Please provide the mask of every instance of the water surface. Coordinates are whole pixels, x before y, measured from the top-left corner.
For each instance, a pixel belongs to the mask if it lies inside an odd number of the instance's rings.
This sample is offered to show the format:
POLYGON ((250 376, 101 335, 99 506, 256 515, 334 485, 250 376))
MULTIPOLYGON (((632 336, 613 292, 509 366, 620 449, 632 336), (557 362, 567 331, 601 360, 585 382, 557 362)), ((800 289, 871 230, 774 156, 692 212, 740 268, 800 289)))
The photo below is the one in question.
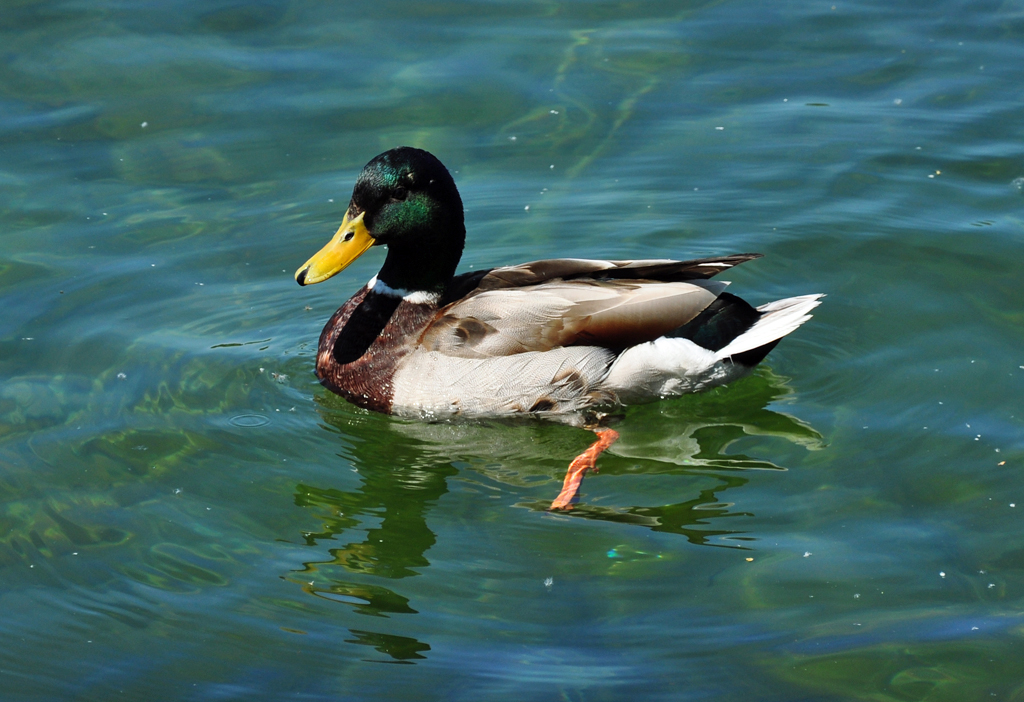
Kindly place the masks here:
POLYGON ((744 700, 1024 700, 1024 494, 1021 396, 1024 392, 1024 221, 1024 10, 1010 2, 430 2, 414 3, 13 1, 0 16, 0 618, 0 690, 5 700, 483 700, 744 700), (587 431, 537 422, 428 425, 370 414, 329 395, 312 376, 316 340, 327 317, 381 265, 377 252, 326 284, 299 289, 290 274, 334 233, 362 164, 399 143, 431 149, 453 170, 467 206, 468 243, 462 270, 547 257, 688 257, 760 250, 766 257, 729 272, 733 291, 756 304, 813 291, 829 294, 813 320, 777 347, 753 377, 714 392, 630 409, 571 514, 546 512, 569 460, 591 441, 587 431))

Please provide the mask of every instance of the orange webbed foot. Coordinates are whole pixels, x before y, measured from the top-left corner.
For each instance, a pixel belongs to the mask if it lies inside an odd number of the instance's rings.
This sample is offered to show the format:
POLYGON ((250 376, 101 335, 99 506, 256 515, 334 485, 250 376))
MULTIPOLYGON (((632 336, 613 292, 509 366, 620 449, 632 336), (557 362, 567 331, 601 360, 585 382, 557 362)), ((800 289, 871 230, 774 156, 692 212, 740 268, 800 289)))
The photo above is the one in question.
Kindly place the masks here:
POLYGON ((573 503, 577 497, 585 472, 591 470, 597 473, 596 460, 599 455, 619 438, 619 433, 611 429, 605 428, 593 430, 598 438, 594 443, 572 461, 569 467, 560 493, 552 503, 550 507, 551 510, 571 509, 573 503))

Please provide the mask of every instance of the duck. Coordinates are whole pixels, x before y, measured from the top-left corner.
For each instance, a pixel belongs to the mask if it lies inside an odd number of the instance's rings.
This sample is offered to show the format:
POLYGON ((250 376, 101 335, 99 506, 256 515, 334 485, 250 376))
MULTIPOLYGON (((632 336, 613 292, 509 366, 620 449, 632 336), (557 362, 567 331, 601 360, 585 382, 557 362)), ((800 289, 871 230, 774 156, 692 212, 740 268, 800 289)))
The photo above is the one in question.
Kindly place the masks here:
POLYGON ((593 431, 597 440, 572 461, 551 509, 569 509, 577 502, 584 473, 597 470, 596 458, 619 437, 603 420, 613 409, 712 389, 748 375, 782 339, 807 321, 823 295, 812 294, 786 298, 755 307, 725 290, 728 284, 713 278, 735 266, 762 257, 752 252, 685 260, 655 259, 637 260, 547 259, 456 274, 466 241, 464 206, 452 175, 436 156, 422 149, 402 145, 373 157, 359 174, 341 224, 331 240, 296 271, 295 279, 301 287, 322 282, 341 272, 375 245, 388 250, 380 270, 331 316, 318 339, 315 372, 322 385, 356 405, 372 411, 429 421, 527 416, 564 421, 593 431))

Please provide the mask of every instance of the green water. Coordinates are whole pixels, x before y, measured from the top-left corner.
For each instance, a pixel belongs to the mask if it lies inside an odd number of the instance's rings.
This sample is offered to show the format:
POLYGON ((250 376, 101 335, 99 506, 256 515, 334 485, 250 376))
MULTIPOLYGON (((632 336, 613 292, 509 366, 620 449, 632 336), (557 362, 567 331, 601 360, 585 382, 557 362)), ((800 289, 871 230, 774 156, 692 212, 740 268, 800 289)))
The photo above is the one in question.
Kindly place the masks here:
POLYGON ((1024 8, 1016 2, 375 2, 5 1, 0 16, 0 695, 2 700, 873 700, 1024 700, 1024 255, 1024 8), (462 270, 547 257, 662 258, 759 251, 767 256, 730 272, 731 290, 756 304, 795 294, 828 293, 814 319, 780 345, 753 377, 711 393, 630 409, 571 514, 547 513, 568 462, 592 440, 586 431, 541 422, 422 425, 359 411, 320 388, 312 374, 316 340, 327 317, 380 267, 380 251, 323 285, 299 289, 291 273, 334 233, 361 165, 399 143, 431 149, 453 170, 467 206, 468 242, 462 270))

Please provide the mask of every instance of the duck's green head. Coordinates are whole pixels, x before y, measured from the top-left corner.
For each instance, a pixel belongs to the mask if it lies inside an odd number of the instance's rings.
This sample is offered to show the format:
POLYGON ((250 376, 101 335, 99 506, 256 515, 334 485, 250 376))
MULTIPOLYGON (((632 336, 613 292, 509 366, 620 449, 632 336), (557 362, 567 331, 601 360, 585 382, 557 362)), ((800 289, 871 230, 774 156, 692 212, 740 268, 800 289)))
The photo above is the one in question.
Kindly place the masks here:
POLYGON ((443 164, 429 152, 411 147, 399 147, 378 155, 364 167, 355 184, 352 197, 342 224, 332 240, 297 271, 294 278, 301 285, 318 283, 343 270, 373 245, 388 245, 389 252, 377 279, 395 290, 440 292, 454 274, 464 246, 465 232, 462 202, 453 179, 443 164))

